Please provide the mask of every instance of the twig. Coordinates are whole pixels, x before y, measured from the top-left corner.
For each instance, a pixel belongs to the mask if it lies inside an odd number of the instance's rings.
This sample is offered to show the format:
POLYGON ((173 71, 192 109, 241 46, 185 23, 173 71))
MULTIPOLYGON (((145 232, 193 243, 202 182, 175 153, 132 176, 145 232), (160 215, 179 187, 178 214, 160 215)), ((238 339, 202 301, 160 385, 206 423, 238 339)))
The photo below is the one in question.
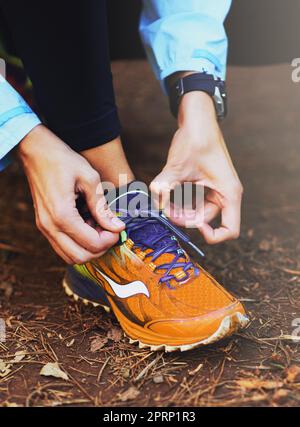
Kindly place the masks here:
POLYGON ((136 382, 140 380, 161 358, 163 356, 163 352, 162 354, 158 355, 155 359, 144 368, 134 380, 134 382, 136 382))
POLYGON ((104 371, 104 370, 108 363, 111 357, 112 356, 109 356, 104 363, 100 370, 97 378, 97 382, 99 383, 102 375, 104 371))
POLYGON ((19 253, 24 254, 28 253, 28 250, 26 250, 19 248, 15 247, 11 245, 0 242, 0 250, 2 250, 14 253, 19 253))

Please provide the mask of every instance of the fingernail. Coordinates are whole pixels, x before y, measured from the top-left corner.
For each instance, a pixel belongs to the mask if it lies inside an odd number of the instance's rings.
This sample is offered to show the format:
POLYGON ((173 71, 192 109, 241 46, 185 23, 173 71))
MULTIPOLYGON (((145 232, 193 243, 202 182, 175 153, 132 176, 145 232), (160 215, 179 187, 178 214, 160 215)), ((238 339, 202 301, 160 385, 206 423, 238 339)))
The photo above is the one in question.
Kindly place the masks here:
POLYGON ((111 220, 111 221, 115 226, 119 227, 123 227, 124 225, 124 224, 121 220, 116 217, 113 217, 111 220))

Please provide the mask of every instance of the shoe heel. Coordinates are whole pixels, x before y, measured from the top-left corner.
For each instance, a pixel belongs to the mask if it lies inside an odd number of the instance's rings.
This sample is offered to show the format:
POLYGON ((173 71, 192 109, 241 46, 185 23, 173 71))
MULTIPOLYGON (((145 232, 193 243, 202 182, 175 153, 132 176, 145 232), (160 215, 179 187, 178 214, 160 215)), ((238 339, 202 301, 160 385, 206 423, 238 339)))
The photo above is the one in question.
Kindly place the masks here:
POLYGON ((64 290, 67 295, 77 301, 81 300, 85 305, 91 305, 95 307, 103 307, 106 312, 110 312, 110 304, 103 289, 93 281, 76 271, 75 267, 68 267, 64 278, 62 284, 64 290))

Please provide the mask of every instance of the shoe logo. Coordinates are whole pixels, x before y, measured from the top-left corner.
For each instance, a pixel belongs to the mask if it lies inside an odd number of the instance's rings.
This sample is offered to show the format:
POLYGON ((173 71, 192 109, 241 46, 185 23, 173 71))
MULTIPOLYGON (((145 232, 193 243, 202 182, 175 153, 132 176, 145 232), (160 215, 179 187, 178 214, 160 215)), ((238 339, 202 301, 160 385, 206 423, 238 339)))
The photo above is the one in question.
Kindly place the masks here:
POLYGON ((95 267, 96 271, 108 282, 114 292, 118 297, 123 299, 128 298, 135 295, 142 294, 146 295, 149 299, 150 296, 149 291, 145 284, 143 282, 139 281, 134 281, 124 285, 121 285, 112 280, 111 278, 106 275, 101 271, 95 267))

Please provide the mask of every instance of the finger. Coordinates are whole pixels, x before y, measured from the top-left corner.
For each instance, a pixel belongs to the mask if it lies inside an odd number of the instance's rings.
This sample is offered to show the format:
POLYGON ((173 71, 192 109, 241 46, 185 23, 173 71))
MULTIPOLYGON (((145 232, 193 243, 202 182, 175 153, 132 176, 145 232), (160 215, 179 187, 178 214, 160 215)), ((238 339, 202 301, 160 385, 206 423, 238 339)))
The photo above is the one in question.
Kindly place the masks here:
POLYGON ((72 265, 73 263, 72 259, 58 246, 54 239, 53 239, 49 236, 45 236, 53 249, 60 258, 67 263, 67 264, 72 265))
POLYGON ((45 210, 41 211, 43 212, 42 216, 41 214, 37 209, 36 212, 36 223, 37 227, 39 230, 48 241, 54 250, 57 254, 59 256, 68 264, 73 264, 72 260, 69 256, 64 250, 57 242, 54 236, 55 234, 55 226, 49 215, 45 213, 45 210))
POLYGON ((222 209, 217 205, 213 203, 205 201, 204 206, 197 207, 196 209, 190 208, 183 208, 183 209, 175 207, 171 202, 170 207, 169 217, 172 221, 174 223, 179 226, 189 228, 199 228, 205 223, 209 223, 219 215, 222 209))
POLYGON ((103 245, 103 250, 97 253, 93 253, 88 251, 80 246, 73 240, 67 235, 61 232, 59 232, 52 238, 56 244, 65 255, 70 259, 72 264, 83 264, 94 259, 98 258, 104 254, 110 247, 103 245))
POLYGON ((95 258, 102 256, 105 251, 102 251, 96 254, 89 253, 89 252, 84 250, 71 239, 66 235, 60 232, 52 237, 50 235, 46 236, 47 239, 54 250, 66 263, 72 265, 77 263, 78 264, 83 263, 95 258))
POLYGON ((199 228, 205 239, 207 243, 212 244, 216 244, 224 241, 238 238, 240 232, 241 210, 241 200, 240 199, 236 200, 228 200, 223 207, 221 212, 222 218, 222 222, 220 228, 214 229, 208 224, 203 224, 203 226, 199 228))
MULTIPOLYGON (((98 224, 105 230, 115 233, 119 233, 125 229, 125 223, 115 215, 108 206, 105 196, 101 194, 98 198, 96 204, 96 208, 95 217, 98 224)), ((90 206, 92 202, 89 202, 89 206, 90 206)))
POLYGON ((170 203, 170 210, 168 216, 173 223, 179 226, 187 228, 200 228, 204 221, 204 215, 203 204, 195 208, 191 207, 184 207, 176 206, 172 203, 170 203))
POLYGON ((151 192, 153 197, 156 208, 162 210, 169 216, 171 211, 170 196, 171 191, 176 187, 176 185, 180 184, 172 175, 166 172, 162 172, 151 182, 150 187, 151 192))
POLYGON ((217 204, 211 202, 205 201, 204 206, 204 221, 205 223, 209 223, 218 216, 221 211, 221 210, 220 206, 216 205, 217 204))
POLYGON ((86 200, 88 207, 96 222, 100 225, 105 229, 109 231, 117 233, 121 232, 125 228, 125 224, 118 218, 115 215, 109 208, 105 197, 102 185, 101 184, 100 177, 96 172, 87 178, 81 178, 81 188, 85 195, 86 200))
POLYGON ((106 250, 107 250, 115 245, 119 240, 119 233, 114 233, 104 230, 99 227, 95 228, 98 232, 99 233, 102 245, 102 247, 106 250))
POLYGON ((98 231, 83 220, 78 211, 75 206, 64 206, 63 211, 57 212, 54 215, 54 230, 52 233, 49 229, 49 233, 53 238, 53 233, 56 231, 65 233, 67 235, 81 247, 89 252, 96 254, 103 250, 103 244, 100 236, 98 231))

